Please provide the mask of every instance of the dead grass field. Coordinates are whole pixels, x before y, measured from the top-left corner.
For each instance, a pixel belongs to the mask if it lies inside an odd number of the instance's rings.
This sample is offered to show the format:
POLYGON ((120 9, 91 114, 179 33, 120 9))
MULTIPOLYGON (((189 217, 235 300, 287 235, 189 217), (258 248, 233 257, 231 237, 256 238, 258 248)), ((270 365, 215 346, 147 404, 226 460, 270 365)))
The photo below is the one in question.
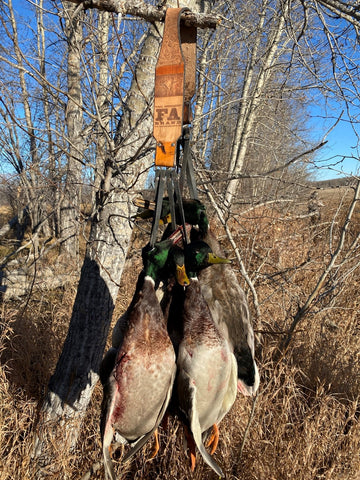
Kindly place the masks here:
MULTIPOLYGON (((261 378, 261 385, 256 401, 239 396, 232 410, 220 425, 220 443, 215 456, 229 480, 360 480, 360 416, 359 399, 360 389, 359 308, 360 258, 357 246, 349 253, 352 243, 360 231, 360 210, 358 206, 350 224, 343 251, 322 290, 307 314, 300 322, 287 351, 279 354, 279 343, 290 326, 294 316, 315 287, 317 280, 329 261, 339 239, 352 191, 340 188, 319 191, 320 215, 316 218, 307 216, 307 203, 276 208, 261 207, 239 214, 233 221, 232 228, 247 269, 256 288, 261 315, 258 319, 253 308, 255 330, 258 338, 257 355, 261 378)), ((34 293, 26 305, 24 299, 1 304, 0 337, 0 480, 36 479, 37 472, 32 471, 30 460, 32 437, 39 407, 65 338, 77 285, 69 285, 64 289, 34 293)), ((199 459, 195 472, 191 474, 188 460, 182 448, 182 429, 175 419, 170 419, 168 426, 160 431, 161 448, 157 458, 149 460, 146 452, 152 447, 148 444, 129 466, 117 465, 118 479, 180 480, 189 479, 215 479, 216 475, 199 459)), ((104 475, 101 459, 99 420, 101 387, 97 384, 76 450, 70 453, 63 451, 59 443, 55 469, 58 473, 48 475, 53 479, 103 479, 104 475)), ((136 232, 133 248, 123 277, 114 319, 118 317, 130 301, 140 265, 140 248, 144 238, 136 232)), ((225 241, 224 247, 232 257, 231 250, 225 241)), ((118 450, 114 458, 121 458, 118 450)))

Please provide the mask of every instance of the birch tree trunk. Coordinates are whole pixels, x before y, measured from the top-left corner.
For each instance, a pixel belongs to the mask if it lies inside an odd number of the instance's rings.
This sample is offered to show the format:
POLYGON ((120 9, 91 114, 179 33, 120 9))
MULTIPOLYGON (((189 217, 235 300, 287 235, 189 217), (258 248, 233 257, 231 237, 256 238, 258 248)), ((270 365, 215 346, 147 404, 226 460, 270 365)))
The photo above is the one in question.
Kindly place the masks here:
POLYGON ((83 10, 79 8, 71 2, 65 2, 65 29, 68 45, 67 79, 68 89, 68 101, 65 114, 65 122, 67 127, 68 147, 66 176, 64 190, 64 197, 61 206, 61 230, 62 246, 65 251, 78 262, 79 248, 79 230, 80 228, 79 219, 81 199, 81 177, 83 153, 83 147, 82 132, 83 124, 81 82, 82 26, 83 10))
MULTIPOLYGON (((59 186, 59 180, 60 175, 56 167, 56 156, 54 146, 53 134, 50 115, 51 96, 48 90, 48 86, 45 81, 41 84, 42 89, 44 118, 46 128, 45 129, 47 140, 47 148, 49 160, 49 169, 50 189, 49 202, 51 206, 52 216, 52 229, 48 228, 47 236, 52 234, 56 237, 60 237, 60 231, 59 227, 60 221, 58 213, 60 201, 59 186)), ((37 43, 39 63, 39 70, 43 79, 46 79, 46 42, 44 22, 44 11, 43 0, 39 0, 38 7, 36 10, 37 20, 37 43)))
MULTIPOLYGON (((29 156, 31 160, 31 169, 29 175, 25 170, 24 165, 19 152, 16 152, 19 159, 19 165, 20 181, 27 203, 32 228, 33 232, 37 230, 43 218, 41 202, 42 198, 39 186, 39 180, 40 162, 35 129, 33 121, 28 89, 24 66, 24 62, 18 38, 18 33, 16 21, 12 3, 12 0, 8 1, 10 17, 10 23, 12 30, 12 39, 14 51, 18 67, 20 89, 21 105, 24 112, 24 129, 29 145, 29 156)), ((34 256, 37 257, 39 246, 37 236, 34 236, 33 247, 34 245, 34 256)))
POLYGON ((264 33, 265 12, 268 7, 268 2, 265 1, 259 17, 258 33, 246 69, 243 87, 241 105, 235 132, 229 165, 228 173, 232 178, 229 182, 225 194, 225 204, 229 208, 237 191, 239 183, 239 176, 242 171, 247 151, 250 133, 256 119, 257 109, 261 101, 262 95, 267 84, 267 80, 271 78, 270 69, 280 54, 281 49, 280 44, 284 31, 285 19, 287 15, 289 7, 288 2, 279 2, 278 7, 278 16, 275 22, 277 22, 266 46, 266 52, 261 69, 254 80, 254 67, 257 57, 261 38, 264 33))

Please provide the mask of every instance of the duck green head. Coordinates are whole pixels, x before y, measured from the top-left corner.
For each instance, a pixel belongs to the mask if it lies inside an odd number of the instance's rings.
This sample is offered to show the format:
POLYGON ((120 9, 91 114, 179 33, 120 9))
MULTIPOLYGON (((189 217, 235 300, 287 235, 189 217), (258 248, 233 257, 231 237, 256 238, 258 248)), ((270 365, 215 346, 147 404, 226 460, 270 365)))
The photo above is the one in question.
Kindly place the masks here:
POLYGON ((143 264, 145 275, 150 276, 156 283, 161 280, 164 281, 168 279, 170 275, 175 275, 178 283, 183 286, 188 285, 190 282, 185 269, 184 251, 178 246, 173 244, 173 239, 166 239, 166 240, 156 243, 153 248, 148 245, 142 250, 143 264))
POLYGON ((156 282, 159 278, 161 271, 165 266, 167 262, 168 258, 169 252, 172 246, 172 239, 167 239, 157 243, 152 247, 149 245, 145 246, 142 251, 143 267, 145 275, 150 277, 156 282))
POLYGON ((184 199, 183 203, 185 218, 186 222, 192 225, 198 225, 199 231, 202 237, 204 237, 208 230, 209 224, 206 212, 206 208, 204 204, 197 199, 184 199))
POLYGON ((192 278, 196 277, 198 272, 212 265, 217 264, 228 264, 232 261, 218 256, 213 253, 211 248, 206 242, 200 241, 194 241, 187 245, 184 250, 186 271, 189 277, 192 278))
MULTIPOLYGON (((202 238, 207 234, 209 223, 206 212, 206 207, 199 200, 195 199, 185 199, 182 201, 185 220, 185 222, 194 225, 198 225, 199 231, 202 238)), ((168 224, 172 222, 170 210, 170 203, 168 198, 164 198, 160 221, 160 224, 168 224)), ((176 219, 178 224, 181 217, 180 209, 177 201, 175 207, 176 219)))

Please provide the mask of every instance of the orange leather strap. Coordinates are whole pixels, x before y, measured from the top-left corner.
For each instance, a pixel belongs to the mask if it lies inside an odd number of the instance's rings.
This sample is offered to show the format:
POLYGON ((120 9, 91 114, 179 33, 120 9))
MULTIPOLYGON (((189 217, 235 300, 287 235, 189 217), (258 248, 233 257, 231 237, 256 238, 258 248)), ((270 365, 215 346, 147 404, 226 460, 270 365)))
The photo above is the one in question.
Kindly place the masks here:
POLYGON ((176 143, 182 133, 183 122, 190 123, 190 101, 195 92, 196 39, 196 27, 180 26, 180 14, 189 9, 169 8, 166 13, 165 24, 162 44, 155 72, 154 124, 153 133, 157 143, 155 159, 155 166, 175 167, 176 143), (184 118, 184 103, 187 105, 184 118))

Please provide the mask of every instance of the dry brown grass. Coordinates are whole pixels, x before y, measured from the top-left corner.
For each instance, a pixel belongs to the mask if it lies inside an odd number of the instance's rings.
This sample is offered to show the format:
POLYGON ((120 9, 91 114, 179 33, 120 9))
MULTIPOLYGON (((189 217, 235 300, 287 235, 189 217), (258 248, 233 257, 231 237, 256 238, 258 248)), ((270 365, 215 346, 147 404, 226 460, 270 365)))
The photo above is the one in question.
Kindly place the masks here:
MULTIPOLYGON (((329 237, 336 244, 350 197, 348 192, 341 205, 342 188, 322 193, 321 217, 315 221, 303 216, 307 210, 306 204, 284 210, 258 208, 237 217, 232 227, 259 297, 261 316, 254 325, 262 340, 257 350, 261 374, 261 384, 249 430, 243 443, 252 408, 252 400, 239 397, 230 413, 220 425, 221 436, 216 458, 226 473, 226 479, 259 480, 359 480, 360 464, 360 411, 359 336, 360 330, 358 293, 360 277, 356 252, 331 275, 323 291, 301 322, 286 353, 279 356, 278 347, 282 335, 289 327, 294 315, 312 290, 330 255, 329 237)), ((21 301, 2 304, 0 330, 0 480, 36 479, 36 472, 31 471, 30 460, 32 435, 39 406, 65 337, 76 286, 70 286, 65 289, 32 296, 24 312, 21 301)), ((215 479, 216 475, 199 459, 195 472, 191 474, 182 443, 182 427, 171 417, 167 426, 160 429, 161 451, 155 459, 149 460, 147 454, 152 446, 148 444, 130 465, 121 466, 119 449, 115 454, 119 479, 179 480, 190 479, 215 479)), ((101 387, 97 385, 84 423, 76 450, 70 454, 58 447, 59 454, 50 479, 102 479, 104 475, 101 459, 99 420, 101 387)), ((140 262, 139 252, 143 237, 137 236, 119 294, 115 318, 125 309, 132 295, 140 262)), ((360 212, 358 208, 349 231, 348 246, 359 231, 360 212)))
POLYGON ((9 215, 11 215, 11 207, 6 205, 0 205, 0 226, 1 226, 9 219, 9 215))

